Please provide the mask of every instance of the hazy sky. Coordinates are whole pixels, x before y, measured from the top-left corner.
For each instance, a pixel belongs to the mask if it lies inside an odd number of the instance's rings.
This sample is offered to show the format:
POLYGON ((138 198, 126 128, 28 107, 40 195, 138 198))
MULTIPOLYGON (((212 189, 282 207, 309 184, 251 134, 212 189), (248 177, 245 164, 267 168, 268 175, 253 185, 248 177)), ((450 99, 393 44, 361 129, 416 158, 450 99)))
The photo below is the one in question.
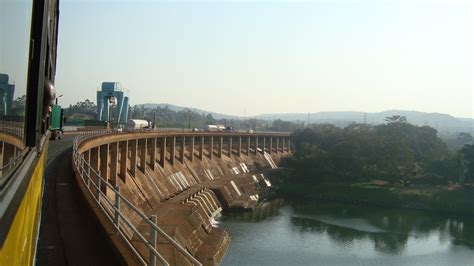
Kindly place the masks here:
POLYGON ((56 84, 63 104, 70 104, 88 98, 96 102, 96 90, 103 81, 118 81, 130 91, 131 103, 168 103, 241 116, 265 113, 336 111, 363 111, 372 112, 395 109, 441 112, 463 117, 474 117, 473 80, 473 8, 471 1, 383 0, 255 1, 86 1, 63 0, 61 4, 58 64, 56 84))

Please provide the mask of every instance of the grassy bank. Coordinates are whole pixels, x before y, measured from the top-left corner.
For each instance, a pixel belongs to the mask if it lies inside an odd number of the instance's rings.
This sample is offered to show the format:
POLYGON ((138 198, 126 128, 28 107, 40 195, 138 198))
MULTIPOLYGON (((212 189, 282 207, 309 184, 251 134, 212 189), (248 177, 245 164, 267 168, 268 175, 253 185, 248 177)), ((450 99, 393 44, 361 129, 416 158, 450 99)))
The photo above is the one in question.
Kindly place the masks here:
POLYGON ((405 187, 401 185, 391 184, 381 181, 377 181, 353 183, 330 183, 326 182, 317 184, 295 180, 294 182, 287 182, 278 184, 276 195, 287 199, 306 200, 326 200, 336 202, 374 206, 404 208, 426 210, 437 212, 474 215, 474 188, 469 188, 442 186, 417 186, 405 187))

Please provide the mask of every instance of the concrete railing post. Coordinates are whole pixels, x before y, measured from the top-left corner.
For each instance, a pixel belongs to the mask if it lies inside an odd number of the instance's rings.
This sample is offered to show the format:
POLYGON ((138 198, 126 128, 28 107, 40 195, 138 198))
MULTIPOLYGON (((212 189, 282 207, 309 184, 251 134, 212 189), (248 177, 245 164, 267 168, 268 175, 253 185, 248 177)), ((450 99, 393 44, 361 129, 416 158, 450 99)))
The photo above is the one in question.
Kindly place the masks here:
POLYGON ((263 143, 262 154, 264 154, 266 149, 266 138, 264 135, 263 139, 263 143))
POLYGON ((229 147, 228 156, 230 157, 232 156, 233 144, 233 137, 231 136, 229 136, 229 147))

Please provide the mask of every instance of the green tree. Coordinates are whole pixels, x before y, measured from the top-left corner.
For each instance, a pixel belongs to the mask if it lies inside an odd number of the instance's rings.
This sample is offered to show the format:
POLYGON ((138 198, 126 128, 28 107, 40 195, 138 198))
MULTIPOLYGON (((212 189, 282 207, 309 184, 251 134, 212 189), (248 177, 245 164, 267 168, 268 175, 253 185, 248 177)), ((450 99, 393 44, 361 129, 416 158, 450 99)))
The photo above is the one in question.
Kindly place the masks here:
POLYGON ((465 166, 466 171, 465 174, 465 180, 468 181, 473 182, 474 180, 474 145, 465 145, 460 151, 460 153, 462 157, 462 162, 465 166))

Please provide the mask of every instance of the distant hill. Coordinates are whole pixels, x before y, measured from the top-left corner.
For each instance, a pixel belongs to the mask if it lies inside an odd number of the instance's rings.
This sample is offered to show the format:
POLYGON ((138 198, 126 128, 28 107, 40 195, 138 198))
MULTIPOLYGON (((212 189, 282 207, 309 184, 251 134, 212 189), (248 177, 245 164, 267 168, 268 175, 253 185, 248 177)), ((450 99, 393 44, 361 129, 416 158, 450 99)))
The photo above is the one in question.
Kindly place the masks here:
MULTIPOLYGON (((385 123, 384 119, 389 116, 396 115, 405 116, 409 123, 421 126, 426 125, 433 127, 440 131, 447 133, 463 131, 468 132, 474 132, 474 119, 464 118, 457 118, 447 114, 437 113, 428 113, 415 111, 395 110, 389 110, 387 111, 373 113, 357 112, 347 112, 343 111, 327 112, 310 113, 309 116, 310 123, 332 123, 337 125, 344 126, 354 122, 359 123, 378 124, 385 123)), ((300 121, 307 122, 308 118, 308 114, 300 113, 285 113, 281 114, 265 114, 256 116, 256 118, 263 119, 279 119, 291 121, 300 121)))
POLYGON ((164 108, 166 107, 173 111, 179 112, 185 109, 188 109, 195 112, 199 113, 210 114, 216 119, 241 119, 237 116, 235 116, 212 112, 200 109, 191 107, 185 107, 164 103, 155 104, 153 103, 147 103, 143 104, 138 104, 138 106, 144 106, 144 108, 148 108, 152 109, 157 107, 164 108))
MULTIPOLYGON (((396 115, 405 116, 409 123, 421 126, 427 125, 437 129, 441 133, 469 132, 474 134, 474 119, 466 118, 460 118, 454 117, 448 114, 436 113, 428 113, 415 111, 395 110, 388 110, 386 111, 371 113, 347 111, 309 113, 310 123, 331 123, 340 126, 345 126, 354 122, 359 123, 378 124, 385 123, 384 119, 389 116, 396 115)), ((244 119, 244 118, 236 116, 213 112, 191 107, 185 107, 164 103, 157 104, 147 103, 142 105, 146 108, 167 107, 174 111, 179 111, 187 109, 200 113, 210 114, 217 119, 244 119)), ((286 121, 298 121, 306 123, 308 119, 308 113, 281 113, 279 114, 264 114, 255 116, 249 118, 255 118, 265 120, 269 120, 280 119, 286 121)))

